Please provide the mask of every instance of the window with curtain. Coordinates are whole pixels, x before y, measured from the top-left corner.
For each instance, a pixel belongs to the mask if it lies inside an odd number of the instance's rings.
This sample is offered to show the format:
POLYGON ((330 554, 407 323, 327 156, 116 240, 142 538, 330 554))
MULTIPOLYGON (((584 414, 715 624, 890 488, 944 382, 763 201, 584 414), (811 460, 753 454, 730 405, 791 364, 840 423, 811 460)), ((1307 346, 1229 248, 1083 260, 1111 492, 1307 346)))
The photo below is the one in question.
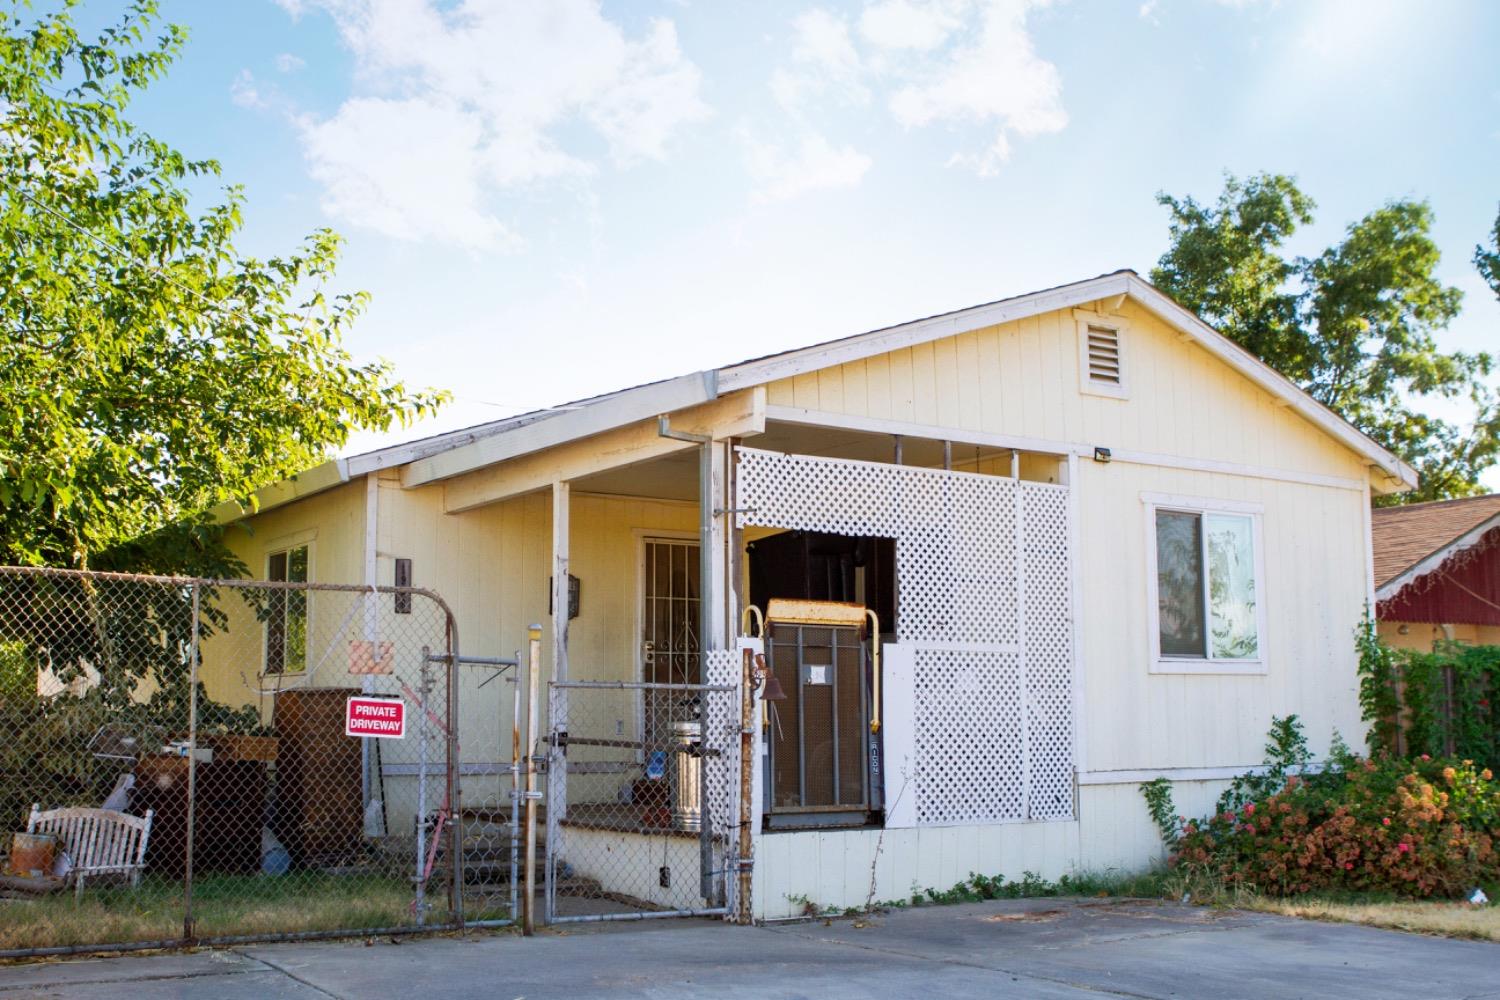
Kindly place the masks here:
POLYGON ((1252 664, 1260 660, 1261 644, 1258 604, 1256 517, 1252 514, 1233 511, 1178 509, 1162 506, 1154 509, 1157 652, 1159 659, 1252 664))

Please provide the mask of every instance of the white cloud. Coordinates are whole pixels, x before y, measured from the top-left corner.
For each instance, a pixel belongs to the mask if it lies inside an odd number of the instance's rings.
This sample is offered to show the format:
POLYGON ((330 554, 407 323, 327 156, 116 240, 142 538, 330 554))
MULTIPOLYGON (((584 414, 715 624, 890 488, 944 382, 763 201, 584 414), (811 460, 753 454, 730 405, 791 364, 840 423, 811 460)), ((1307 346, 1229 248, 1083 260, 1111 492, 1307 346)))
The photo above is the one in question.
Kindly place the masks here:
POLYGON ((231 84, 230 93, 232 102, 238 107, 255 110, 264 110, 270 106, 269 101, 261 94, 251 71, 247 69, 242 69, 231 84))
POLYGON ((817 7, 799 14, 793 21, 793 41, 790 66, 778 67, 771 76, 771 90, 780 106, 797 115, 811 102, 825 96, 832 96, 841 103, 862 104, 868 101, 869 93, 861 81, 863 69, 847 23, 843 18, 817 7))
POLYGON ((421 98, 402 100, 359 98, 347 101, 333 118, 320 123, 304 122, 303 136, 312 176, 324 186, 323 206, 329 213, 397 238, 419 241, 433 239, 474 247, 517 247, 519 239, 485 208, 484 166, 475 153, 480 141, 480 122, 460 109, 436 104, 421 98))
POLYGON ((850 146, 834 147, 822 136, 812 132, 806 133, 792 150, 775 143, 760 143, 743 131, 740 138, 745 147, 749 170, 758 185, 753 200, 764 203, 788 200, 815 190, 829 190, 856 186, 872 164, 872 159, 850 146))
POLYGON ((700 71, 681 53, 673 22, 654 19, 640 36, 631 39, 590 0, 463 0, 454 7, 429 0, 277 0, 294 15, 313 7, 329 13, 354 57, 359 92, 329 118, 300 121, 310 172, 325 186, 324 208, 340 219, 405 239, 450 241, 475 247, 511 243, 515 238, 491 213, 493 199, 520 186, 588 176, 600 168, 594 160, 564 143, 562 133, 576 136, 580 125, 602 138, 610 162, 619 166, 666 157, 670 142, 683 127, 709 114, 699 95, 700 71))
MULTIPOLYGON (((858 14, 853 34, 844 18, 815 7, 794 18, 791 59, 773 72, 770 85, 779 105, 792 115, 803 132, 815 131, 809 123, 821 106, 830 103, 866 103, 878 93, 895 121, 908 128, 948 125, 959 135, 977 128, 985 136, 980 143, 956 150, 947 161, 987 176, 996 173, 1009 158, 1015 141, 1061 130, 1067 126, 1060 75, 1054 65, 1037 54, 1028 22, 1031 13, 1051 0, 869 0, 858 14)), ((798 155, 776 161, 787 170, 804 161, 820 164, 828 158, 798 155)), ((782 190, 810 190, 823 185, 783 185, 782 190)), ((831 141, 819 138, 825 152, 836 149, 831 141)), ((1154 0, 1149 0, 1141 15, 1150 15, 1154 0)), ((844 172, 856 180, 864 170, 844 172)), ((841 147, 866 163, 869 158, 841 147)))
POLYGON ((280 73, 291 73, 299 71, 307 66, 305 60, 293 53, 280 53, 275 60, 275 66, 280 73))
POLYGON ((926 0, 882 0, 866 7, 859 18, 860 34, 869 43, 882 49, 930 51, 942 45, 963 22, 963 3, 926 0))
POLYGON ((952 46, 939 65, 895 90, 890 99, 890 109, 898 121, 911 128, 936 123, 986 123, 998 130, 982 153, 958 152, 950 162, 970 166, 982 175, 991 175, 1009 158, 1011 134, 1024 138, 1062 130, 1068 121, 1061 99, 1061 79, 1054 65, 1037 56, 1025 20, 1034 4, 1028 0, 993 0, 980 10, 976 38, 952 46))

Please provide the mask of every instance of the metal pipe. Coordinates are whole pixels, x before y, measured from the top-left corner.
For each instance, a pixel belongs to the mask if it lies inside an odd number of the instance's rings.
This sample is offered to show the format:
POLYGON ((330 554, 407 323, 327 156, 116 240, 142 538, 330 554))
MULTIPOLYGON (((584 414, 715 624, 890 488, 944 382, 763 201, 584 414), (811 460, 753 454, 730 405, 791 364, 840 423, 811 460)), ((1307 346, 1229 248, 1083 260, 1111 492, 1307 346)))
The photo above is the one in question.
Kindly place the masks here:
POLYGON ((894 443, 894 464, 899 466, 903 464, 903 436, 899 434, 893 435, 894 443))
POLYGON ((584 915, 572 915, 555 919, 553 923, 584 923, 644 920, 683 917, 724 916, 728 914, 728 907, 713 907, 711 908, 690 908, 660 911, 638 911, 634 912, 584 915))
POLYGON ((706 695, 698 701, 698 768, 699 843, 700 857, 700 895, 709 905, 720 906, 718 887, 713 868, 713 839, 712 816, 709 806, 707 779, 707 728, 708 708, 706 695))
POLYGON ((192 599, 191 603, 192 625, 189 657, 190 705, 187 780, 187 797, 184 868, 184 901, 183 942, 193 942, 195 933, 193 903, 196 803, 196 783, 198 704, 198 665, 200 626, 200 606, 201 584, 195 583, 191 587, 192 599))
POLYGON ((1020 477, 1020 452, 1012 448, 1010 455, 1011 478, 1018 481, 1020 477))
POLYGON ((464 870, 462 826, 462 791, 459 773, 461 755, 458 737, 459 721, 459 689, 458 666, 464 660, 460 654, 459 634, 455 618, 448 616, 446 622, 451 659, 447 675, 447 781, 448 785, 447 804, 449 820, 450 884, 450 914, 461 932, 464 926, 463 874, 464 870))
MULTIPOLYGON (((512 754, 510 771, 512 780, 511 797, 509 896, 509 911, 512 922, 518 917, 518 884, 521 838, 520 813, 522 795, 521 768, 521 714, 522 684, 518 668, 512 692, 512 754)), ((518 650, 515 659, 519 662, 520 656, 518 650)))
POLYGON ((461 656, 444 653, 429 653, 428 658, 430 662, 456 662, 461 665, 473 665, 507 667, 518 667, 518 658, 510 658, 461 656))
POLYGON ((525 785, 525 890, 522 900, 522 917, 523 935, 534 935, 536 827, 536 774, 535 759, 541 648, 541 626, 535 623, 528 630, 527 715, 526 719, 527 735, 525 743, 526 774, 525 785))
POLYGON ((753 861, 752 802, 754 739, 754 674, 753 651, 746 646, 742 656, 740 751, 740 793, 738 825, 736 915, 736 923, 747 924, 751 922, 751 901, 753 861))
POLYGON ((420 926, 424 925, 426 909, 424 867, 426 851, 426 838, 427 732, 428 728, 427 703, 430 684, 429 665, 430 661, 429 647, 423 645, 419 685, 418 737, 419 753, 418 784, 418 803, 415 834, 415 895, 414 904, 416 923, 420 926))
POLYGON ((952 467, 952 440, 943 440, 943 467, 945 471, 951 471, 952 467))
POLYGON ((866 608, 866 614, 870 623, 870 637, 872 652, 872 693, 870 731, 872 735, 878 733, 881 725, 880 711, 881 699, 881 663, 879 618, 875 611, 866 608))
POLYGON ((716 685, 668 682, 579 681, 568 681, 554 684, 554 688, 569 689, 689 690, 696 692, 734 692, 737 688, 733 685, 716 685))

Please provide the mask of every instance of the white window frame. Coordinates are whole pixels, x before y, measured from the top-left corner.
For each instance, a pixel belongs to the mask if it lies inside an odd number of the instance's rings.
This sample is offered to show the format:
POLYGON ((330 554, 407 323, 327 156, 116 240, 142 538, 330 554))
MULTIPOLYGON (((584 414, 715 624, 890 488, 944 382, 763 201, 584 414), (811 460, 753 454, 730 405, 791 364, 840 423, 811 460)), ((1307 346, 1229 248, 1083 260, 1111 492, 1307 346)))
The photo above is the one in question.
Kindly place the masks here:
MULTIPOLYGON (((1171 494, 1142 492, 1141 499, 1144 509, 1145 542, 1147 569, 1148 660, 1152 674, 1207 674, 1262 675, 1267 674, 1267 649, 1266 580, 1264 567, 1263 504, 1171 494), (1222 514, 1250 516, 1255 578, 1257 656, 1252 659, 1214 657, 1210 641, 1206 636, 1204 657, 1161 654, 1156 525, 1158 511, 1203 515, 1222 514)), ((1205 590, 1208 586, 1209 564, 1205 547, 1203 558, 1205 590)), ((1205 593, 1205 630, 1209 627, 1210 616, 1205 593)), ((1202 545, 1207 546, 1207 535, 1202 532, 1202 545)))
MULTIPOLYGON (((314 579, 315 540, 316 530, 288 535, 271 541, 264 552, 262 559, 262 579, 270 582, 270 561, 275 555, 288 554, 297 548, 307 548, 307 583, 314 579)), ((269 621, 262 623, 261 633, 262 645, 258 673, 261 678, 306 676, 309 664, 305 661, 300 669, 292 670, 269 671, 269 621)), ((306 617, 307 645, 311 648, 311 592, 305 592, 304 613, 306 617)))
POLYGON ((1074 309, 1073 313, 1077 326, 1077 341, 1079 361, 1079 387, 1081 393, 1124 400, 1129 398, 1127 334, 1126 323, 1122 317, 1074 309), (1095 381, 1090 376, 1088 334, 1090 327, 1108 329, 1116 335, 1119 354, 1120 380, 1118 385, 1095 381))

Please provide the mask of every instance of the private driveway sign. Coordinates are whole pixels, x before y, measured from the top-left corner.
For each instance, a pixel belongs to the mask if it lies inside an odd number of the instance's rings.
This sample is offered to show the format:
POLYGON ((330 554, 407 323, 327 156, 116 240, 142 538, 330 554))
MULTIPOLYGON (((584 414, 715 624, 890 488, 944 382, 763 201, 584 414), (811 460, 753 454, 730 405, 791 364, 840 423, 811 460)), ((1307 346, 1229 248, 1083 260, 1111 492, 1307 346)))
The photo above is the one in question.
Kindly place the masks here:
POLYGON ((400 698, 387 698, 352 696, 347 699, 345 732, 347 736, 403 739, 405 732, 405 704, 400 698))

